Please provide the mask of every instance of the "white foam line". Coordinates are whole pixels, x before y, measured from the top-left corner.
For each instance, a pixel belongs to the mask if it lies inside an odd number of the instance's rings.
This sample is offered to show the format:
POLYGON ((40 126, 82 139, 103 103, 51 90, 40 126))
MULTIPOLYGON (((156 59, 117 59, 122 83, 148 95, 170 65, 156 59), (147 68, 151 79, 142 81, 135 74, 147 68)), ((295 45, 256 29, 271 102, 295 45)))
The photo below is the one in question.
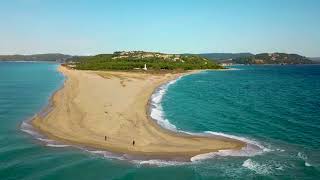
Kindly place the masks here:
POLYGON ((37 132, 33 130, 35 129, 30 124, 26 122, 22 122, 21 127, 21 129, 22 131, 27 133, 33 136, 39 137, 41 135, 37 132))
POLYGON ((72 145, 68 145, 56 144, 48 144, 45 146, 52 147, 61 148, 65 147, 69 147, 72 145))
POLYGON ((263 154, 264 152, 268 152, 273 151, 265 147, 259 143, 253 140, 246 138, 232 135, 224 134, 226 133, 221 133, 215 132, 207 131, 204 133, 187 133, 189 134, 201 136, 210 136, 210 134, 215 136, 228 137, 226 138, 236 139, 246 143, 246 146, 239 150, 225 149, 227 150, 220 150, 217 152, 213 152, 201 154, 191 157, 191 161, 193 162, 200 161, 213 158, 217 156, 225 156, 244 157, 250 157, 263 154))
POLYGON ((166 166, 172 166, 183 165, 187 164, 187 162, 183 162, 171 161, 167 161, 155 159, 151 159, 153 160, 137 161, 136 162, 137 164, 142 165, 149 165, 161 167, 166 166))
POLYGON ((272 151, 269 149, 264 147, 264 146, 257 142, 253 140, 246 138, 227 134, 219 132, 215 132, 207 131, 203 133, 188 133, 190 134, 202 136, 208 136, 212 135, 215 136, 219 136, 234 139, 239 140, 246 143, 246 146, 239 150, 225 149, 227 150, 219 150, 218 152, 214 152, 202 154, 197 155, 192 157, 190 160, 194 162, 195 161, 201 161, 206 159, 213 158, 216 156, 232 156, 239 157, 237 156, 246 157, 250 157, 262 154, 262 153, 272 151))
POLYGON ((169 120, 164 118, 163 108, 162 107, 161 103, 163 98, 167 91, 169 87, 170 86, 175 83, 183 77, 180 77, 176 79, 171 81, 159 87, 156 91, 151 97, 151 103, 150 116, 161 126, 166 129, 172 130, 173 131, 177 131, 177 130, 176 126, 170 123, 169 120))
POLYGON ((146 160, 142 160, 126 154, 118 154, 106 151, 100 150, 93 150, 85 147, 68 144, 63 144, 59 142, 54 140, 48 139, 44 136, 40 134, 27 122, 23 122, 21 125, 21 129, 22 131, 27 133, 34 137, 36 139, 44 143, 46 146, 51 147, 58 148, 73 147, 89 153, 97 155, 103 157, 103 158, 121 160, 125 160, 137 165, 141 165, 160 166, 170 166, 186 164, 187 162, 166 161, 164 160, 154 159, 146 160))
POLYGON ((36 139, 40 141, 45 143, 46 146, 55 147, 66 147, 71 145, 63 144, 62 144, 54 140, 48 139, 46 138, 42 135, 36 131, 32 125, 25 121, 23 122, 22 122, 21 126, 21 130, 26 133, 31 135, 32 136, 36 139))
POLYGON ((271 151, 271 150, 265 147, 258 142, 254 140, 252 140, 248 138, 232 135, 227 134, 220 132, 205 131, 205 133, 211 134, 213 135, 225 137, 229 138, 234 139, 245 142, 250 145, 255 146, 264 152, 268 152, 271 151))

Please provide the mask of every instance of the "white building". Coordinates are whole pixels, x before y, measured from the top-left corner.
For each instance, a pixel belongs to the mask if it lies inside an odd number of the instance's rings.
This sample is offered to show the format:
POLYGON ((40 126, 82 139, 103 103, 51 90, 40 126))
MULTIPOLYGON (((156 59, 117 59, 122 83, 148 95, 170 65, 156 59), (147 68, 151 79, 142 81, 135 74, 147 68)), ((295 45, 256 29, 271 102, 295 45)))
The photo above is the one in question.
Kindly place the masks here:
POLYGON ((147 67, 145 63, 143 70, 147 71, 147 67))

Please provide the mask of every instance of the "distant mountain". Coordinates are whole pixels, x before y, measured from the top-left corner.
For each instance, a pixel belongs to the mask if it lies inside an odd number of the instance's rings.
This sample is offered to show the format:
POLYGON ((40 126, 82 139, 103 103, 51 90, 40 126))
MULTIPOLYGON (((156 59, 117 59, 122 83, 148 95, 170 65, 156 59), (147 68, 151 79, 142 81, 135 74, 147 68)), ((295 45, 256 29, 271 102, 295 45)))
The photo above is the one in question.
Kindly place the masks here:
MULTIPOLYGON (((310 57, 308 58, 297 54, 275 53, 263 53, 255 55, 251 53, 203 53, 199 54, 181 54, 184 55, 194 55, 199 56, 206 59, 220 63, 248 64, 307 64, 320 63, 320 57, 310 57)), ((62 62, 62 63, 70 61, 77 61, 86 56, 72 56, 63 54, 55 53, 50 53, 48 54, 21 55, 0 55, 0 61, 47 61, 62 62)), ((136 53, 140 51, 134 52, 136 53)), ((162 53, 157 53, 160 54, 162 53)))
POLYGON ((44 54, 26 55, 0 55, 0 61, 51 61, 64 62, 72 57, 73 56, 61 54, 55 53, 57 54, 44 54))
POLYGON ((254 54, 250 53, 204 53, 200 54, 196 54, 204 58, 206 58, 210 60, 214 60, 218 61, 225 60, 229 60, 242 57, 247 57, 254 56, 254 54))
POLYGON ((320 57, 309 57, 309 59, 318 63, 320 63, 320 57))
POLYGON ((260 53, 262 54, 257 54, 253 56, 243 57, 241 57, 233 59, 233 63, 240 64, 313 64, 314 62, 306 57, 296 54, 276 53, 260 53))

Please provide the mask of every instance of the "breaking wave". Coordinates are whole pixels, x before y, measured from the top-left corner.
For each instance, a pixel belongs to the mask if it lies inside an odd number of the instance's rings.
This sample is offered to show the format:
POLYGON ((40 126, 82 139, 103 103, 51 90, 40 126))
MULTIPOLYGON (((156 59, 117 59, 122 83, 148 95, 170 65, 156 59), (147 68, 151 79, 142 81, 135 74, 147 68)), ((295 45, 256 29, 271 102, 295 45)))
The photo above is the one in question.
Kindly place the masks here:
POLYGON ((305 166, 308 167, 312 166, 308 161, 307 163, 308 158, 306 154, 300 152, 299 151, 297 156, 299 156, 297 157, 304 161, 305 166))
POLYGON ((265 164, 261 164, 257 162, 250 159, 248 159, 243 162, 242 166, 248 168, 250 170, 254 171, 255 173, 264 175, 269 174, 272 172, 272 167, 269 165, 265 164))
POLYGON ((177 130, 176 126, 170 123, 169 120, 164 117, 164 113, 162 107, 161 102, 169 87, 170 86, 175 83, 183 77, 180 77, 178 78, 160 86, 151 97, 150 104, 150 115, 158 124, 164 128, 174 131, 178 131, 177 130))

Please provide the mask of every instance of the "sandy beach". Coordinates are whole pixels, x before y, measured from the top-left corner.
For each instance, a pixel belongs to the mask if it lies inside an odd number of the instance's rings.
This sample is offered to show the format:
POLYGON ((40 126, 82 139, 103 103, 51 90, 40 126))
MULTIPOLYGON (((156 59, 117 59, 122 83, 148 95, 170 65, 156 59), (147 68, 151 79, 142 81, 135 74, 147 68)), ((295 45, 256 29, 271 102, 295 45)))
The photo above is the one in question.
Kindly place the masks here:
POLYGON ((71 70, 60 65, 59 71, 65 75, 66 79, 63 88, 56 92, 52 98, 52 109, 44 116, 36 116, 32 121, 33 126, 42 133, 52 139, 71 144, 79 145, 102 150, 106 150, 111 152, 150 157, 165 158, 180 158, 189 159, 193 156, 204 153, 213 152, 224 149, 241 149, 246 144, 237 140, 219 137, 209 137, 195 136, 173 132, 162 128, 151 119, 148 115, 148 101, 154 90, 162 84, 174 79, 184 74, 180 73, 154 74, 139 72, 118 72, 100 71, 102 72, 71 70))

